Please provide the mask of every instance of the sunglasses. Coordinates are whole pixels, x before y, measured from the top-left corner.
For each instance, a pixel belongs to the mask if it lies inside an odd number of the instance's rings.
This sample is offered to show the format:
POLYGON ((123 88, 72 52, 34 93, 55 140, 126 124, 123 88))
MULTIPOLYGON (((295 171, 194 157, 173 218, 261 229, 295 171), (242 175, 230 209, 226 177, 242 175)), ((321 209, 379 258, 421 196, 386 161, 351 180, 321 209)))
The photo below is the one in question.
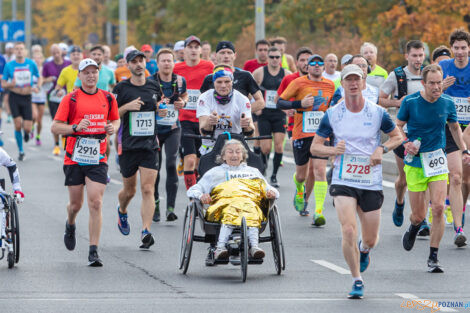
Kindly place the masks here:
POLYGON ((280 59, 280 56, 275 56, 272 55, 268 56, 270 59, 280 59))
POLYGON ((324 64, 324 62, 318 61, 313 61, 308 64, 311 66, 317 66, 315 65, 323 66, 324 64))

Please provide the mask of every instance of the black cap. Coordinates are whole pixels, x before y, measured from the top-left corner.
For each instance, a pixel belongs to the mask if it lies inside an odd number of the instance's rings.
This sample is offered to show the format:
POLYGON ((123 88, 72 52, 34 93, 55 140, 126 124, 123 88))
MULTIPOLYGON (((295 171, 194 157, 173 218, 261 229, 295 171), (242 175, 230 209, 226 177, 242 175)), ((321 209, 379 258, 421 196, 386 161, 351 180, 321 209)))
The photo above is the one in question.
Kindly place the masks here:
POLYGON ((191 42, 197 42, 200 46, 201 42, 200 39, 197 37, 193 35, 192 35, 188 37, 187 37, 184 42, 184 47, 188 46, 191 42))
POLYGON ((139 56, 143 56, 141 57, 145 58, 145 54, 142 52, 138 50, 133 50, 127 54, 126 59, 127 63, 131 62, 134 59, 139 56))
POLYGON ((221 41, 217 44, 216 49, 216 54, 219 51, 223 49, 229 49, 235 52, 235 48, 232 42, 230 41, 221 41))
POLYGON ((82 52, 81 48, 78 46, 74 45, 70 47, 70 53, 78 52, 82 52))

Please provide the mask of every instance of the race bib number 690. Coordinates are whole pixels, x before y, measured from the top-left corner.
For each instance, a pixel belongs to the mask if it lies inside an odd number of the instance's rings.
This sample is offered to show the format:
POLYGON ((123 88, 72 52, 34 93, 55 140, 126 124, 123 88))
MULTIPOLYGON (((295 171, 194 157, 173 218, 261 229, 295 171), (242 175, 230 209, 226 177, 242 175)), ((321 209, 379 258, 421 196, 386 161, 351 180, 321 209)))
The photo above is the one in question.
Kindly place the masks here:
POLYGON ((447 159, 442 149, 439 149, 434 151, 421 153, 420 152, 420 156, 423 168, 424 174, 426 177, 430 177, 448 173, 447 159))

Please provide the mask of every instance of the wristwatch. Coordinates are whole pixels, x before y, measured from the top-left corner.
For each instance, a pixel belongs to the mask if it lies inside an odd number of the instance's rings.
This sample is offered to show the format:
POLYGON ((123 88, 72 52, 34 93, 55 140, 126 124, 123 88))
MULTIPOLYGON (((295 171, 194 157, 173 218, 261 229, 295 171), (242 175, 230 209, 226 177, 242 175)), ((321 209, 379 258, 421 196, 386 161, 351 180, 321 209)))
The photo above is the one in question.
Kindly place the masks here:
POLYGON ((78 131, 77 130, 78 125, 77 124, 73 124, 72 126, 72 130, 74 133, 78 131))
POLYGON ((463 149, 462 154, 465 154, 470 155, 470 151, 468 150, 464 150, 463 149))
POLYGON ((383 153, 388 153, 389 151, 389 150, 385 145, 381 144, 378 146, 383 148, 383 153))

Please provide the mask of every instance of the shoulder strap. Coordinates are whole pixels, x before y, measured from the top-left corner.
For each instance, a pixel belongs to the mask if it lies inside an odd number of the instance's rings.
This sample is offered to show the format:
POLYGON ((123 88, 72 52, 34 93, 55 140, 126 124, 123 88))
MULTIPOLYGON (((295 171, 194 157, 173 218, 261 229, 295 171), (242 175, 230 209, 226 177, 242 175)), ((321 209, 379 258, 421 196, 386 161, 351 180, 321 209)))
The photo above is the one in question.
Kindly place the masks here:
POLYGON ((104 90, 100 89, 98 90, 103 93, 107 99, 108 105, 108 116, 110 112, 112 107, 112 103, 113 99, 110 93, 104 90))
POLYGON ((402 66, 401 66, 394 69, 394 72, 396 76, 398 91, 398 99, 400 99, 404 96, 407 95, 407 81, 406 74, 404 71, 402 66))
POLYGON ((76 109, 77 103, 78 90, 74 90, 71 94, 70 98, 69 99, 69 109, 68 120, 68 124, 71 124, 72 120, 72 117, 75 116, 76 109))

